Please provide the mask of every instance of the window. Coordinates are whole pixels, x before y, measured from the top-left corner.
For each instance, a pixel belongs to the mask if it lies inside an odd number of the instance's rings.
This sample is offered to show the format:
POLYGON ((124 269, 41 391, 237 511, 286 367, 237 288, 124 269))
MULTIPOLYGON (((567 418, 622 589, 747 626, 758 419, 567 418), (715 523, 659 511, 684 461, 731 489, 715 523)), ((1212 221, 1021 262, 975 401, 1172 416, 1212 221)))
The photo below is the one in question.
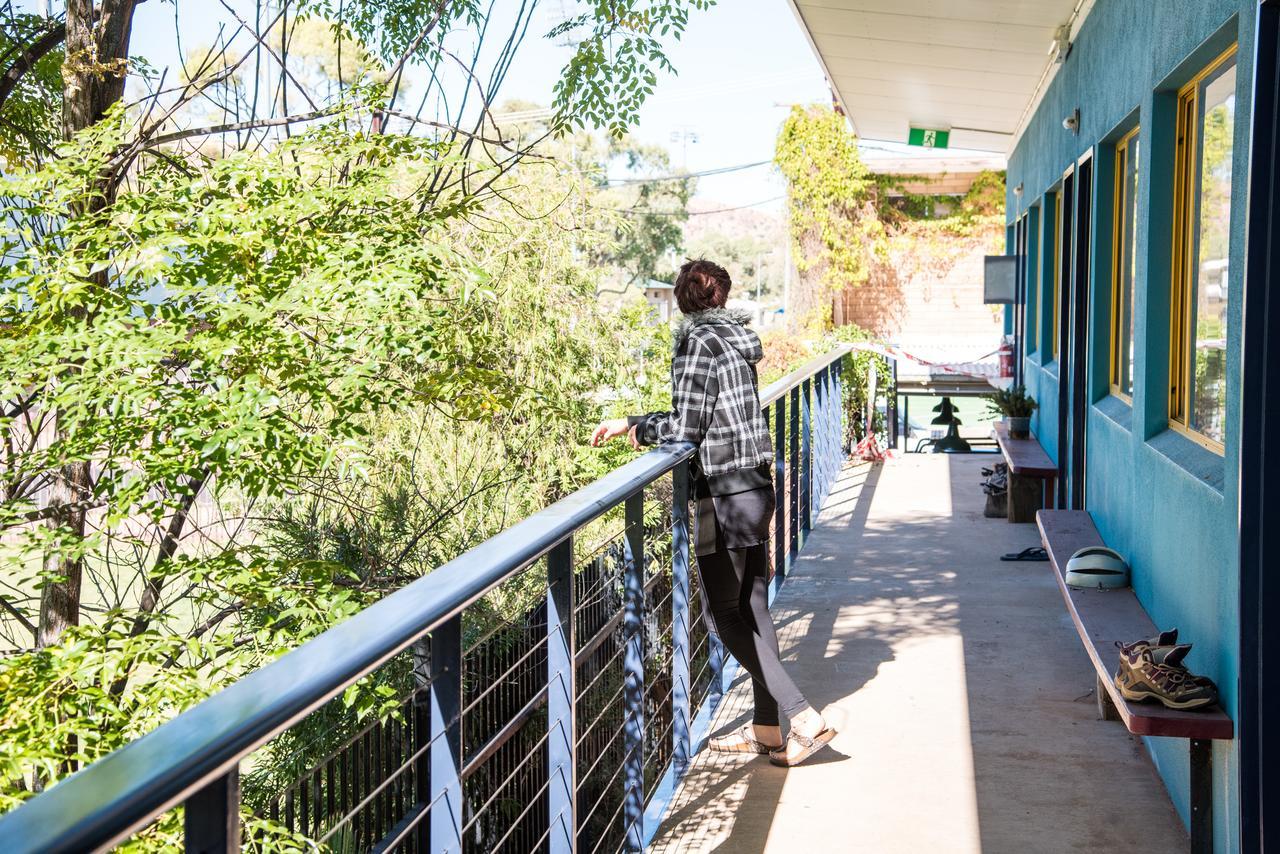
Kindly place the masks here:
POLYGON ((1221 454, 1226 423, 1226 368, 1228 275, 1233 139, 1235 113, 1236 61, 1235 46, 1213 62, 1179 92, 1174 191, 1174 242, 1171 320, 1170 422, 1188 431, 1203 444, 1221 454))
POLYGON ((1035 255, 1032 241, 1038 222, 1037 211, 1034 207, 1023 217, 1023 233, 1022 242, 1025 302, 1024 307, 1024 321, 1026 341, 1026 351, 1028 355, 1035 353, 1039 334, 1039 319, 1038 306, 1041 301, 1038 294, 1038 259, 1035 255))
POLYGON ((1112 393, 1127 398, 1132 395, 1133 373, 1133 315, 1135 280, 1137 192, 1139 168, 1139 149, 1138 128, 1134 127, 1115 146, 1115 178, 1113 220, 1113 244, 1111 311, 1110 385, 1112 393))
POLYGON ((1062 249, 1061 229, 1063 228, 1063 203, 1065 192, 1065 186, 1063 191, 1055 193, 1055 210, 1054 229, 1052 234, 1053 244, 1053 275, 1051 295, 1051 303, 1050 352, 1050 361, 1056 361, 1059 355, 1060 293, 1060 281, 1062 277, 1062 265, 1065 259, 1062 249))
POLYGON ((1051 190, 1046 193, 1041 208, 1041 219, 1039 231, 1036 322, 1040 362, 1045 365, 1053 360, 1052 331, 1046 328, 1046 323, 1052 316, 1052 308, 1056 286, 1057 257, 1056 252, 1056 234, 1058 210, 1058 190, 1051 190))
POLYGON ((1064 331, 1062 298, 1064 282, 1069 284, 1073 268, 1072 254, 1075 249, 1074 234, 1074 199, 1075 171, 1073 166, 1064 173, 1061 188, 1057 195, 1055 262, 1052 317, 1053 321, 1051 351, 1053 360, 1059 360, 1064 331))

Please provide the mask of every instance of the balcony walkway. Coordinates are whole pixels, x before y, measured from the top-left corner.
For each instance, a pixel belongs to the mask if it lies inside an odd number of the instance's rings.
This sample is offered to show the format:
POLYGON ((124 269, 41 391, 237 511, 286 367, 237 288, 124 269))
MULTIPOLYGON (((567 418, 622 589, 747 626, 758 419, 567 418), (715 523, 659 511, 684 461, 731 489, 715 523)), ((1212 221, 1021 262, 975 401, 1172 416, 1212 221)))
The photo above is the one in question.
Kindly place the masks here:
MULTIPOLYGON (((699 752, 654 842, 653 852, 911 852, 1185 852, 1188 838, 1142 745, 1118 724, 1097 721, 1092 693, 1094 672, 1079 643, 1046 563, 1000 563, 998 555, 1038 543, 1034 526, 983 518, 980 468, 994 458, 908 455, 883 465, 846 468, 774 609, 784 653, 800 686, 841 732, 830 748, 797 770, 776 769, 763 757, 730 757, 699 752)), ((741 673, 720 710, 714 729, 720 733, 749 719, 750 689, 741 673)))

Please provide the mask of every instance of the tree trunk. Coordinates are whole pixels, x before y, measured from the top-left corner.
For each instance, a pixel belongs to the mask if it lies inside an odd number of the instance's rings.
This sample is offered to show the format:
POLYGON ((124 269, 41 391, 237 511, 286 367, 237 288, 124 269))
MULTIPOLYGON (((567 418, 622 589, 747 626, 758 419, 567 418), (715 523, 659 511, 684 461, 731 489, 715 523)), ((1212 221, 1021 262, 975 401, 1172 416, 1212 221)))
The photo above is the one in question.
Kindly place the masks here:
MULTIPOLYGON (((62 131, 64 139, 69 139, 101 118, 110 106, 123 97, 133 13, 137 0, 106 0, 95 10, 92 0, 67 0, 62 131)), ((79 623, 83 566, 82 557, 68 557, 54 552, 46 558, 44 570, 57 578, 42 590, 37 646, 42 648, 56 643, 64 630, 79 623)), ((49 506, 68 508, 51 516, 49 526, 66 528, 73 539, 85 537, 87 510, 76 506, 90 496, 92 486, 89 462, 77 462, 64 465, 57 473, 49 495, 49 506)), ((111 203, 115 182, 108 176, 102 176, 102 194, 94 198, 91 209, 79 213, 91 213, 111 203)), ((108 283, 106 270, 94 275, 102 287, 108 283)))
POLYGON ((122 98, 127 74, 127 62, 133 15, 137 0, 106 0, 100 5, 96 16, 92 0, 66 0, 66 60, 64 65, 63 136, 68 139, 101 118, 108 108, 122 98))
MULTIPOLYGON (((36 635, 36 646, 41 649, 56 643, 64 630, 79 623, 83 561, 80 557, 67 557, 61 549, 56 548, 45 558, 44 572, 59 579, 48 582, 42 590, 39 618, 36 635)), ((74 538, 84 538, 87 512, 81 500, 87 496, 90 486, 89 463, 74 463, 65 466, 58 472, 50 489, 49 502, 52 507, 62 506, 69 509, 50 518, 47 524, 52 528, 66 526, 74 538)))

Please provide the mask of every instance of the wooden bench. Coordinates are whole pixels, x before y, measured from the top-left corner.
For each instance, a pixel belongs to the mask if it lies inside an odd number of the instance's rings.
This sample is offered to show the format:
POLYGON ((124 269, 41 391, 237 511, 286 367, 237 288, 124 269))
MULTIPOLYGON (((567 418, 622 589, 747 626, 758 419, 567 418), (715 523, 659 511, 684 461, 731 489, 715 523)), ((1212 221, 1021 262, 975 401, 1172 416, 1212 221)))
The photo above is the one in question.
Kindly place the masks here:
POLYGON ((1005 424, 998 421, 994 426, 998 445, 1009 469, 1007 511, 1008 521, 1022 523, 1035 521, 1036 510, 1052 506, 1058 469, 1035 438, 1017 439, 1011 437, 1005 424))
POLYGON ((1191 826, 1191 850, 1197 854, 1213 851, 1211 740, 1231 740, 1234 736, 1233 721, 1219 705, 1196 711, 1173 710, 1156 703, 1137 703, 1126 700, 1113 683, 1112 674, 1120 659, 1115 641, 1126 643, 1157 635, 1158 630, 1131 589, 1107 590, 1085 590, 1067 587, 1064 574, 1067 561, 1081 547, 1104 545, 1088 512, 1072 510, 1040 510, 1036 515, 1040 534, 1068 610, 1096 672, 1096 697, 1100 719, 1121 721, 1132 734, 1189 739, 1191 826))

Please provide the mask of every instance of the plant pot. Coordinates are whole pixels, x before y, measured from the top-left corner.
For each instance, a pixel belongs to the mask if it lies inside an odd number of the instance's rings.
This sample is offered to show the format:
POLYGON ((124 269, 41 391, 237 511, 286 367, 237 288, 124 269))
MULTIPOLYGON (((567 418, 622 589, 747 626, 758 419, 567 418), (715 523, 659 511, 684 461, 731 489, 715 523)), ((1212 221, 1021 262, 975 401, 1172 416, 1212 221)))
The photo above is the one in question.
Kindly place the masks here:
POLYGON ((1030 438, 1030 416, 1019 417, 1009 416, 1005 416, 1004 421, 1011 438, 1022 439, 1030 438))

